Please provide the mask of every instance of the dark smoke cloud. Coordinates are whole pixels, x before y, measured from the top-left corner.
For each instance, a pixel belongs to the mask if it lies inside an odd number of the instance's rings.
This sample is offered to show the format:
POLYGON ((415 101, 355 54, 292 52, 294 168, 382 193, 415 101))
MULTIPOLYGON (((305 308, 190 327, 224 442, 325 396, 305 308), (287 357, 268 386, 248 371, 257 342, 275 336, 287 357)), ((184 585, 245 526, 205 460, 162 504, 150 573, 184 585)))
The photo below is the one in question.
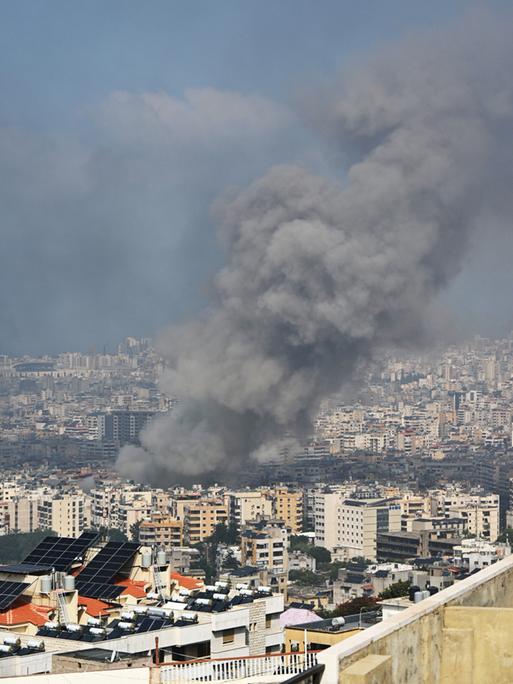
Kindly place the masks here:
POLYGON ((156 420, 144 433, 141 448, 125 447, 117 463, 123 474, 159 482, 177 477, 237 471, 250 459, 265 459, 277 452, 279 440, 287 431, 298 436, 308 430, 319 402, 347 381, 357 361, 383 344, 400 344, 420 337, 432 297, 457 274, 474 228, 486 229, 479 219, 511 212, 513 96, 511 35, 496 26, 484 28, 481 19, 473 19, 459 32, 401 46, 327 92, 318 94, 309 115, 333 144, 357 157, 342 183, 321 178, 295 166, 276 167, 240 193, 225 200, 216 210, 229 260, 215 281, 217 303, 199 319, 169 330, 160 346, 170 366, 162 381, 163 390, 183 399, 180 410, 156 420))

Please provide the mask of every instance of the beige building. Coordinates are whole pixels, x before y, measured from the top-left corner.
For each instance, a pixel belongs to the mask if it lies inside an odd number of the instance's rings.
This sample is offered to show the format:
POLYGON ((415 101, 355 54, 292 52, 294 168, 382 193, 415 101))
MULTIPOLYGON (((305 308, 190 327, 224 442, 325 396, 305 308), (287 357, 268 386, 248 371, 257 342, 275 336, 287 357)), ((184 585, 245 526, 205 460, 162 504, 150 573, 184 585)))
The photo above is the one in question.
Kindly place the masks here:
POLYGON ((39 510, 40 502, 37 498, 23 497, 15 497, 6 503, 6 512, 8 524, 8 529, 10 533, 18 532, 23 533, 32 532, 40 528, 39 510))
POLYGON ((139 540, 141 544, 149 546, 155 545, 166 550, 176 547, 183 547, 183 521, 158 513, 160 514, 152 514, 151 519, 140 524, 139 531, 139 540))
POLYGON ((337 508, 337 518, 335 523, 337 538, 337 546, 347 550, 347 558, 359 556, 372 560, 377 559, 377 533, 401 531, 401 507, 396 499, 344 499, 337 508))
POLYGON ((273 517, 273 502, 271 497, 266 492, 260 491, 251 491, 247 491, 231 492, 227 492, 225 496, 225 502, 228 508, 230 521, 236 524, 238 529, 252 521, 265 518, 270 519, 273 517))
POLYGON ((190 504, 184 508, 184 529, 186 538, 190 544, 195 544, 204 541, 213 534, 217 525, 222 524, 226 525, 228 520, 228 514, 226 505, 220 500, 211 499, 203 499, 190 504))
POLYGON ((39 507, 39 516, 40 528, 55 531, 58 536, 73 537, 77 537, 85 530, 91 528, 91 506, 90 497, 84 494, 63 494, 53 497, 44 497, 41 501, 39 507))
POLYGON ((292 491, 284 487, 278 487, 271 491, 271 495, 274 500, 274 518, 281 520, 290 528, 292 534, 300 534, 303 528, 303 496, 302 492, 292 491))
POLYGON ((326 548, 332 551, 339 545, 337 523, 338 508, 342 499, 341 492, 314 492, 313 497, 315 544, 326 548))

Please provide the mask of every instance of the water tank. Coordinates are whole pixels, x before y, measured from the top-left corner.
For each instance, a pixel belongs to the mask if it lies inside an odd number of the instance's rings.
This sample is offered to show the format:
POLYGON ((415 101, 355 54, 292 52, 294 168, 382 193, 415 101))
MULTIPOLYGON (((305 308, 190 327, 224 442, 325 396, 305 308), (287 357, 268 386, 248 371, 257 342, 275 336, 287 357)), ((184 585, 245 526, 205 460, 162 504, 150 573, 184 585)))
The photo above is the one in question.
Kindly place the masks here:
POLYGON ((430 592, 427 590, 423 591, 422 592, 422 597, 423 599, 431 597, 430 596, 430 592))
POLYGON ((436 586, 430 586, 429 589, 429 593, 431 596, 439 592, 438 588, 436 586))
POLYGON ((156 557, 157 565, 162 566, 162 565, 166 565, 167 561, 166 560, 166 555, 165 551, 158 551, 156 557))
POLYGON ((14 648, 12 645, 0 644, 0 652, 3 653, 14 653, 14 648))
POLYGON ((89 630, 90 634, 92 634, 96 636, 103 636, 106 634, 106 630, 104 628, 96 627, 91 627, 89 630))
POLYGON ((73 623, 69 622, 71 623, 66 623, 65 627, 68 632, 78 632, 82 631, 82 626, 76 623, 73 623))
POLYGON ((135 615, 134 611, 124 611, 126 612, 122 612, 120 616, 121 620, 126 621, 133 621, 135 615))
POLYGON ((45 628, 49 630, 58 630, 60 627, 59 623, 55 621, 47 621, 44 625, 45 628))
POLYGON ((91 627, 97 627, 101 626, 101 621, 99 618, 89 617, 87 620, 87 625, 91 627))
POLYGON ((52 588, 52 577, 49 575, 45 575, 41 577, 41 585, 40 583, 41 590, 40 588, 42 594, 43 593, 47 594, 51 592, 52 588))
POLYGON ((66 575, 64 578, 64 590, 67 591, 74 591, 75 589, 75 577, 71 575, 66 575))
POLYGON ((32 639, 28 641, 27 640, 26 647, 29 649, 33 651, 44 651, 45 649, 45 644, 43 640, 41 639, 32 639))
POLYGON ((134 627, 133 623, 129 622, 121 621, 118 624, 118 626, 121 630, 130 631, 134 629, 134 627))
POLYGON ((345 620, 344 617, 340 616, 341 617, 334 617, 331 622, 332 626, 336 627, 340 627, 344 625, 345 624, 345 620))
POLYGON ((148 613, 148 606, 137 605, 132 607, 132 612, 135 614, 143 615, 148 613))
POLYGON ((413 602, 414 600, 415 593, 420 591, 420 587, 416 585, 412 585, 409 589, 409 600, 413 602))
POLYGON ((142 555, 141 562, 141 566, 144 568, 148 568, 151 566, 151 562, 152 558, 151 557, 151 553, 143 553, 142 555))
POLYGON ((415 591, 413 599, 415 604, 423 600, 424 596, 423 595, 424 592, 420 591, 415 591))
POLYGON ((14 636, 8 636, 3 639, 3 643, 6 645, 10 645, 18 647, 20 647, 21 643, 20 639, 14 636))

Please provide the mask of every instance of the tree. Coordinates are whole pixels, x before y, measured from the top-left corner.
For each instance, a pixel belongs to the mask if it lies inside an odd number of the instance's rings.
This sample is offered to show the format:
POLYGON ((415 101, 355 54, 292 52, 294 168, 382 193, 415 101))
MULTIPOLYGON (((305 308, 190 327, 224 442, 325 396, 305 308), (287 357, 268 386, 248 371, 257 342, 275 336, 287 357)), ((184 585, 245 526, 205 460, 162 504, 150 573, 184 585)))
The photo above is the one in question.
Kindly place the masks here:
POLYGON ((499 536, 497 539, 497 542, 502 543, 507 543, 511 546, 513 547, 513 528, 509 527, 507 527, 499 536))
POLYGON ((57 533, 51 530, 40 530, 30 533, 16 533, 2 536, 0 543, 0 562, 5 563, 18 562, 25 558, 46 536, 56 536, 57 533))
POLYGON ((233 545, 237 543, 238 539, 238 531, 235 523, 230 523, 227 527, 223 522, 216 525, 213 534, 206 540, 208 544, 216 545, 221 544, 233 545))
POLYGON ((350 601, 340 604, 332 611, 324 611, 322 616, 326 619, 335 617, 359 614, 360 613, 375 611, 377 608, 377 599, 374 597, 358 597, 350 601))
POLYGON ((336 561, 329 564, 327 569, 329 573, 329 578, 332 582, 338 579, 339 570, 347 566, 346 562, 336 561))
POLYGON ((101 537, 108 539, 111 541, 128 541, 127 536, 120 530, 116 528, 108 528, 104 526, 100 526, 97 530, 88 530, 99 533, 101 537))
POLYGON ((399 581, 391 585, 382 591, 379 595, 380 599, 388 599, 401 597, 409 595, 409 590, 411 586, 411 581, 407 580, 399 580, 399 581))
POLYGON ((314 558, 317 563, 331 563, 331 554, 329 550, 324 547, 320 546, 312 546, 307 552, 307 554, 314 558))
POLYGON ((292 570, 289 574, 289 579, 299 585, 302 586, 318 585, 320 579, 319 575, 309 570, 292 570))
POLYGON ((136 542, 139 541, 139 532, 141 524, 141 523, 140 519, 131 525, 129 529, 130 537, 131 540, 136 542))

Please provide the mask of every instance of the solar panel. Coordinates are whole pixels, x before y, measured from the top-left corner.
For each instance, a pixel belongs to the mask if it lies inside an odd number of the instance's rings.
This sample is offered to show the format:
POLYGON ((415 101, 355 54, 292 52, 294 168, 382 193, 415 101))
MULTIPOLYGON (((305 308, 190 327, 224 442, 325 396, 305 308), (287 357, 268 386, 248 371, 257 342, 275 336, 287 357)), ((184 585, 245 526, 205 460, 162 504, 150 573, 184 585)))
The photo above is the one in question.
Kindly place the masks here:
POLYGON ((88 582, 86 581, 77 585, 79 595, 89 598, 94 598, 107 601, 114 601, 123 591, 126 587, 99 582, 88 582))
POLYGON ((84 532, 79 538, 57 537, 45 537, 32 552, 24 559, 23 563, 49 566, 58 571, 67 571, 75 560, 84 554, 84 553, 98 537, 98 534, 93 532, 84 532))
POLYGON ((124 565, 127 561, 133 557, 139 548, 139 544, 132 542, 111 542, 106 544, 78 575, 77 582, 80 591, 80 587, 83 582, 92 582, 109 583, 124 565))
POLYGON ((30 586, 30 583, 17 582, 11 581, 0 581, 0 610, 5 610, 10 607, 13 602, 30 586))
POLYGON ((51 571, 52 567, 37 564, 19 563, 18 564, 6 565, 0 566, 0 573, 23 574, 23 575, 32 574, 36 575, 40 574, 44 574, 51 571))

